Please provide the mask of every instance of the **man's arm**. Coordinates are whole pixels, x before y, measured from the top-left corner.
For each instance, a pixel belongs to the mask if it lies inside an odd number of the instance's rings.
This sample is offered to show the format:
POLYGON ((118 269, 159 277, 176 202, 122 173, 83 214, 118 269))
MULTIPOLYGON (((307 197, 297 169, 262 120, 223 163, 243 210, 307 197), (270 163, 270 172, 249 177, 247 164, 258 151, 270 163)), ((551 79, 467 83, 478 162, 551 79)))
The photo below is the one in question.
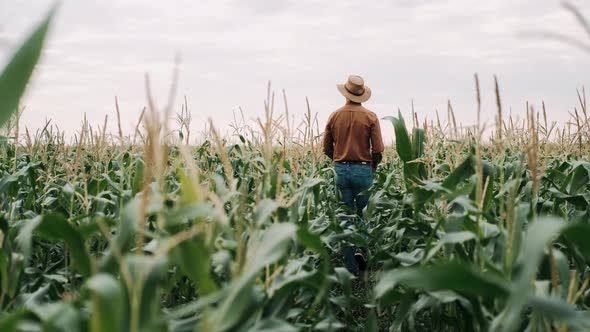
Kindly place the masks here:
POLYGON ((323 150, 324 154, 328 156, 331 159, 333 159, 334 147, 334 142, 331 130, 332 115, 330 117, 324 131, 323 142, 323 150))
POLYGON ((372 155, 373 167, 375 170, 380 162, 381 162, 384 149, 380 127, 379 120, 375 114, 374 120, 371 127, 371 149, 372 155))

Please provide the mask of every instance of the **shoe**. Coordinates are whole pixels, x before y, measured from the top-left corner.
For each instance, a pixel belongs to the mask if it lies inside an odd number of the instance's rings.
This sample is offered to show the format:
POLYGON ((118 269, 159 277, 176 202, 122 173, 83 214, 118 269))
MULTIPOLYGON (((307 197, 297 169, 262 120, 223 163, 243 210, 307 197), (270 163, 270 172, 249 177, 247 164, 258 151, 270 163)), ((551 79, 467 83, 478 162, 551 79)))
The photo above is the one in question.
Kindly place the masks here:
POLYGON ((366 271, 367 265, 367 259, 366 254, 363 250, 359 249, 357 249, 354 255, 354 257, 358 265, 359 270, 362 271, 366 271))

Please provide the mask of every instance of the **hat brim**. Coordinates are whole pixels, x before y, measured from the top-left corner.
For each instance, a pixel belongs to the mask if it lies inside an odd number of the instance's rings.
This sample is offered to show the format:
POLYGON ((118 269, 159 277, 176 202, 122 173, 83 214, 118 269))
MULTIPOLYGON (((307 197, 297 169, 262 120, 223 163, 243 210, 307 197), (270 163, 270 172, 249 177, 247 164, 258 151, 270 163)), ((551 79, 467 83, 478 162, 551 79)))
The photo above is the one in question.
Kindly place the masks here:
POLYGON ((361 103, 365 102, 370 99, 371 95, 371 90, 369 87, 365 86, 365 90, 363 94, 361 95, 355 95, 351 93, 346 89, 344 84, 337 84, 337 88, 340 93, 345 97, 352 101, 357 103, 361 103))

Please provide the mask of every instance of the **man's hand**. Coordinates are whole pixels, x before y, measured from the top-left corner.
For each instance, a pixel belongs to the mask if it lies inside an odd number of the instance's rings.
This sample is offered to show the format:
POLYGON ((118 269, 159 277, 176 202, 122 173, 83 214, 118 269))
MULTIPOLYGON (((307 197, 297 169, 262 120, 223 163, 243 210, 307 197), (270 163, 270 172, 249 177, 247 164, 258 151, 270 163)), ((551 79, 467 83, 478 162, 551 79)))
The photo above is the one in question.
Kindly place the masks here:
POLYGON ((377 152, 373 152, 372 155, 372 163, 373 171, 375 172, 379 163, 381 162, 382 158, 382 153, 377 152))

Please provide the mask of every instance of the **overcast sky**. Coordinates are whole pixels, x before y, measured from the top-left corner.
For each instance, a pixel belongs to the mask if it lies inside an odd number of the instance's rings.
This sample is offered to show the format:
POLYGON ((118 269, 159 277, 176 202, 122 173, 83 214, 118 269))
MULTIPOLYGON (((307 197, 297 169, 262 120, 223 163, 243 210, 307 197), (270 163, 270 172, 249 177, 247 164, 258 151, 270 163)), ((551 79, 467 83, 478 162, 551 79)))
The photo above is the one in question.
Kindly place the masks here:
MULTIPOLYGON (((114 96, 119 97, 124 130, 131 131, 145 103, 144 73, 150 74, 156 98, 163 106, 170 83, 175 54, 182 56, 178 91, 180 97, 186 95, 193 115, 193 130, 200 130, 209 116, 223 129, 232 117, 232 111, 241 106, 249 119, 262 116, 267 83, 270 79, 276 92, 286 89, 291 113, 302 116, 305 111, 305 96, 309 97, 312 109, 322 122, 344 101, 334 86, 352 73, 362 75, 373 91, 372 99, 365 104, 381 117, 394 114, 398 106, 409 119, 412 98, 419 116, 435 117, 435 109, 444 112, 450 98, 461 123, 473 123, 475 115, 474 73, 479 73, 483 92, 484 119, 492 119, 495 111, 493 95, 493 75, 498 74, 505 109, 522 116, 526 100, 538 105, 545 99, 550 118, 563 122, 577 104, 576 89, 590 82, 590 54, 555 41, 519 37, 519 33, 547 31, 557 32, 588 40, 574 18, 554 0, 376 0, 366 1, 272 0, 159 1, 147 0, 64 0, 57 16, 42 62, 25 100, 24 124, 32 128, 40 127, 47 117, 71 133, 78 127, 85 112, 92 123, 101 123, 106 113, 114 121, 114 96)), ((45 0, 0 0, 0 61, 4 63, 16 44, 40 19, 52 2, 45 0)), ((574 1, 586 15, 590 15, 590 2, 574 1)), ((391 137, 391 125, 382 121, 386 138, 391 137)), ((182 99, 177 97, 178 112, 182 99)))

